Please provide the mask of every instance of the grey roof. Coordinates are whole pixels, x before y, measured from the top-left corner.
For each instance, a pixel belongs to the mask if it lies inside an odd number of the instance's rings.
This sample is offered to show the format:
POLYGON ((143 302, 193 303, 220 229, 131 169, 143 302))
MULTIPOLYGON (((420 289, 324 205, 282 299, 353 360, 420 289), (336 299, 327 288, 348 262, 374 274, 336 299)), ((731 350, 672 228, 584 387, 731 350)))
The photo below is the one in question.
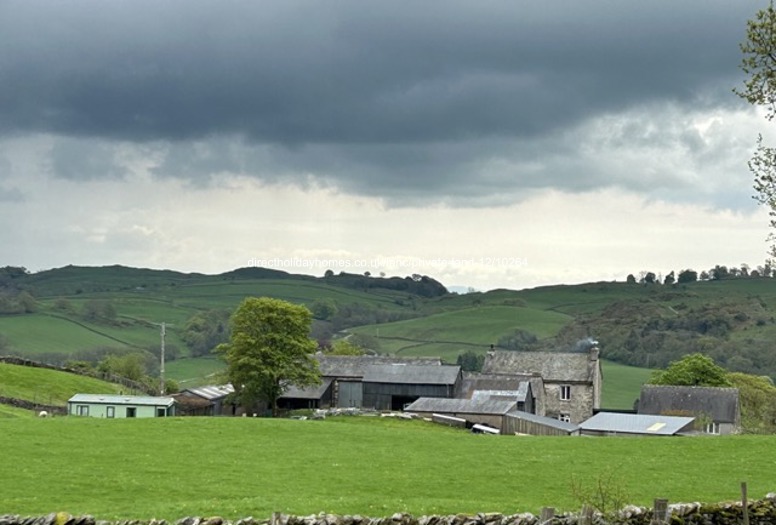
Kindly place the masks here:
POLYGON ((544 352, 498 351, 489 351, 486 356, 482 370, 483 374, 522 375, 539 374, 547 382, 592 382, 593 378, 594 366, 599 366, 597 360, 590 360, 590 353, 544 352))
POLYGON ((694 417, 687 417, 637 414, 600 412, 589 419, 579 424, 580 430, 650 435, 673 435, 688 428, 694 421, 694 417))
POLYGON ((184 392, 188 392, 202 398, 213 401, 221 399, 234 392, 234 387, 230 384, 225 384, 223 385, 210 385, 184 389, 184 392))
POLYGON ((531 383, 531 388, 535 396, 537 391, 542 389, 542 379, 538 376, 529 374, 521 375, 513 375, 481 374, 468 372, 464 374, 461 389, 461 396, 471 398, 474 392, 480 390, 499 390, 503 391, 518 390, 527 382, 531 383))
POLYGON ((498 400, 490 400, 478 402, 468 399, 441 398, 421 397, 406 407, 404 411, 411 412, 436 413, 481 414, 502 415, 514 410, 516 406, 516 401, 498 400))
POLYGON ((76 394, 68 400, 68 403, 82 403, 95 404, 118 405, 168 406, 172 406, 175 400, 171 397, 133 396, 109 394, 76 394))
POLYGON ((322 384, 301 389, 291 384, 280 397, 283 398, 308 399, 320 399, 324 394, 334 380, 333 378, 322 378, 322 384))
POLYGON ((318 353, 315 356, 319 363, 319 369, 323 377, 350 378, 354 378, 359 379, 363 377, 367 367, 374 365, 379 365, 399 363, 421 365, 441 365, 441 358, 406 358, 390 356, 331 356, 318 353))
POLYGON ((525 402, 530 389, 530 383, 527 381, 520 381, 516 390, 474 390, 471 394, 470 400, 479 401, 490 399, 503 399, 521 402, 525 402))
POLYGON ((534 423, 548 427, 558 429, 572 433, 578 432, 579 426, 568 422, 561 421, 557 419, 520 411, 514 411, 506 415, 508 417, 525 420, 534 423))
POLYGON ((363 382, 376 383, 409 384, 442 385, 455 385, 460 375, 460 366, 444 365, 411 365, 395 363, 397 364, 371 365, 366 368, 363 377, 363 382))
POLYGON ((639 414, 674 414, 684 412, 695 415, 706 414, 718 423, 730 423, 737 424, 740 414, 738 389, 733 388, 682 386, 643 385, 641 391, 638 407, 639 414))

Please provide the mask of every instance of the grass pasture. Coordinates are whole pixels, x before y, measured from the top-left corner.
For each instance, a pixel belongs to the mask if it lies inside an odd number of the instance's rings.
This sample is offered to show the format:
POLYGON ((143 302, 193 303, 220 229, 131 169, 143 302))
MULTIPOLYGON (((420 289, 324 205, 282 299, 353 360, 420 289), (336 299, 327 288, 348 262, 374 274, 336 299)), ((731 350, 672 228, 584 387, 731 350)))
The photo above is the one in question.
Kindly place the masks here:
POLYGON ((77 393, 106 394, 118 393, 122 391, 127 391, 125 387, 93 378, 55 370, 0 363, 0 396, 7 397, 49 405, 65 406, 68 399, 77 393))
POLYGON ((274 511, 302 515, 323 512, 385 516, 401 510, 417 515, 486 512, 535 512, 545 505, 568 511, 579 507, 571 493, 571 480, 590 486, 606 474, 628 493, 631 503, 649 505, 656 496, 676 501, 723 501, 737 498, 740 481, 746 480, 753 499, 774 490, 773 466, 776 459, 774 436, 741 436, 684 438, 553 438, 474 435, 421 422, 382 418, 330 418, 324 421, 307 421, 240 418, 189 418, 110 420, 68 417, 44 419, 30 418, 0 419, 0 429, 4 458, 0 465, 0 512, 36 516, 58 511, 93 515, 99 519, 161 518, 176 519, 190 515, 267 518, 274 511))
POLYGON ((609 361, 602 360, 603 385, 602 392, 602 407, 606 409, 633 409, 634 401, 640 397, 641 386, 648 381, 652 373, 650 369, 628 366, 609 361))
POLYGON ((350 332, 376 337, 380 344, 380 351, 384 353, 395 353, 401 355, 438 355, 453 363, 461 351, 478 348, 484 351, 501 337, 512 333, 517 329, 524 329, 543 339, 554 335, 572 319, 564 314, 516 306, 498 306, 494 305, 469 308, 439 313, 419 318, 376 325, 369 325, 352 328, 350 332))

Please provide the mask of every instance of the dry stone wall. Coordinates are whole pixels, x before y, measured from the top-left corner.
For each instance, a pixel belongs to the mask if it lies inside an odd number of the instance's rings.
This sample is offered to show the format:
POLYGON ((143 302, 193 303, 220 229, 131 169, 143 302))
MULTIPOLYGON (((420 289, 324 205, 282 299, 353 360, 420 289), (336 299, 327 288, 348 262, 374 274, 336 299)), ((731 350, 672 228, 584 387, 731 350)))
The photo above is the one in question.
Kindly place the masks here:
MULTIPOLYGON (((667 519, 656 521, 652 509, 632 506, 626 507, 616 516, 605 517, 595 513, 591 517, 573 513, 557 515, 547 520, 529 513, 507 515, 498 513, 479 513, 475 515, 422 516, 418 517, 403 513, 397 513, 389 517, 373 518, 356 515, 343 515, 323 514, 300 516, 277 514, 265 519, 258 519, 251 517, 235 520, 228 520, 217 517, 186 517, 176 521, 152 519, 148 520, 122 520, 110 521, 98 520, 91 516, 72 516, 62 512, 39 516, 24 517, 17 515, 0 515, 0 525, 605 525, 609 524, 632 525, 739 525, 744 523, 744 508, 740 502, 709 504, 694 503, 669 505, 667 519)), ((747 506, 747 517, 749 525, 773 525, 776 521, 776 494, 771 493, 761 500, 750 501, 747 506)))

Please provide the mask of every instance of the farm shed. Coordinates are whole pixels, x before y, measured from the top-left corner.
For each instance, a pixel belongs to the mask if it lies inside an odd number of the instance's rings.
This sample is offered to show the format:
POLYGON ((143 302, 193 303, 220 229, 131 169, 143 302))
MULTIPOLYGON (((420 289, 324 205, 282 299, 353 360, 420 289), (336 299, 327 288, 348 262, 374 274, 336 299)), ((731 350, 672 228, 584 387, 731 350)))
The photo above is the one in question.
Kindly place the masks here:
POLYGON ((227 396, 235 391, 231 384, 223 385, 211 385, 185 389, 180 393, 173 396, 178 404, 180 415, 202 415, 206 416, 227 415, 234 415, 236 411, 235 405, 225 402, 227 396))
POLYGON ((459 398, 480 399, 484 397, 499 399, 517 399, 517 410, 531 413, 535 413, 542 400, 536 397, 541 394, 544 388, 542 378, 537 375, 511 375, 481 374, 469 372, 464 372, 459 398))
POLYGON ((460 385, 461 375, 460 366, 440 365, 410 365, 398 364, 373 365, 366 368, 363 378, 363 406, 380 410, 401 410, 408 404, 422 397, 428 397, 451 398, 455 396, 460 385))
POLYGON ((304 409, 328 407, 331 406, 333 378, 322 378, 321 384, 301 389, 292 385, 281 395, 277 402, 279 408, 288 409, 304 409))
POLYGON ((330 356, 318 353, 314 356, 318 361, 321 375, 324 380, 333 379, 330 399, 319 402, 319 407, 333 406, 342 408, 357 407, 365 407, 374 408, 374 405, 367 405, 364 400, 364 377, 370 367, 374 366, 400 364, 425 367, 437 367, 442 366, 440 358, 404 358, 389 356, 330 356))
POLYGON ((683 386, 642 385, 638 408, 638 414, 695 416, 700 429, 710 434, 729 434, 738 432, 740 428, 740 414, 739 391, 735 388, 683 386))
POLYGON ((680 434, 687 434, 693 431, 694 417, 663 416, 659 415, 647 415, 624 413, 616 413, 601 412, 579 424, 581 435, 598 436, 643 436, 647 435, 662 436, 668 436, 680 434))
POLYGON ((468 427, 474 424, 484 424, 504 432, 504 420, 506 415, 515 410, 516 401, 496 400, 476 401, 467 399, 430 398, 420 398, 406 407, 405 411, 417 414, 424 417, 433 418, 436 414, 456 418, 465 419, 468 427))
POLYGON ((76 394, 68 400, 68 415, 109 418, 164 417, 175 415, 175 400, 171 397, 129 396, 117 395, 82 394, 76 394))
POLYGON ((537 398, 537 414, 554 418, 573 423, 578 423, 590 417, 600 406, 602 382, 603 378, 600 364, 598 348, 592 347, 588 352, 534 352, 512 351, 488 351, 482 369, 483 374, 509 376, 539 375, 543 382, 543 391, 540 396, 534 389, 534 394, 537 398))
POLYGON ((504 420, 504 428, 501 432, 505 434, 547 436, 556 436, 579 435, 580 431, 579 426, 574 424, 547 417, 529 413, 518 411, 506 414, 504 420))

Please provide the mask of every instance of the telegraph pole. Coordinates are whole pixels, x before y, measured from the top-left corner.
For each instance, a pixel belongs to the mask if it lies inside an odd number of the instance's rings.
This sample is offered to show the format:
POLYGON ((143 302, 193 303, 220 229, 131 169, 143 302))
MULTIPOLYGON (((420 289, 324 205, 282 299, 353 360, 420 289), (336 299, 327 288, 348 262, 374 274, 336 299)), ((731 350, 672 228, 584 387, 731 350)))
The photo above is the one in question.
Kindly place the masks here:
POLYGON ((163 322, 161 323, 152 323, 152 324, 160 326, 160 336, 161 340, 160 351, 160 395, 165 395, 165 340, 167 323, 163 322))
POLYGON ((160 395, 164 395, 165 391, 165 343, 166 327, 166 323, 162 322, 160 329, 161 342, 160 353, 160 395))

